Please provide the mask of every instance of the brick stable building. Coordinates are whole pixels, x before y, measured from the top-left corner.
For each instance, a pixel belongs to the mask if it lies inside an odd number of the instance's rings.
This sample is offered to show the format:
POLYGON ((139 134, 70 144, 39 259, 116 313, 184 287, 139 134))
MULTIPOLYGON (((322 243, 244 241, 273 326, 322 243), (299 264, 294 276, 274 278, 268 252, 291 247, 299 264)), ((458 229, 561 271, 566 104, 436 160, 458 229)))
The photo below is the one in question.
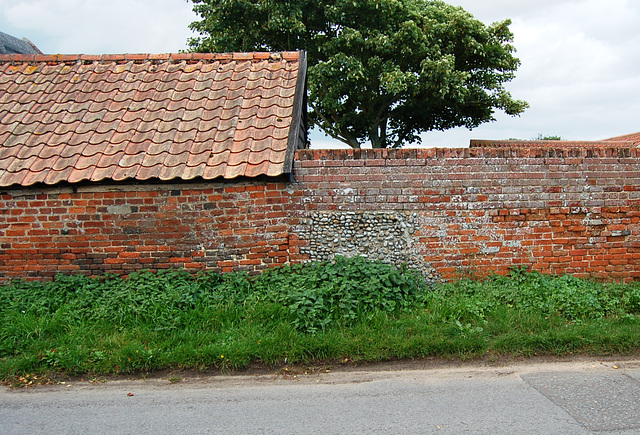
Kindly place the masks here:
POLYGON ((0 188, 3 194, 0 209, 0 277, 40 277, 66 271, 94 273, 175 266, 224 269, 285 261, 286 230, 277 219, 283 211, 281 181, 290 175, 295 150, 306 146, 306 59, 303 52, 263 53, 77 56, 0 55, 0 188))

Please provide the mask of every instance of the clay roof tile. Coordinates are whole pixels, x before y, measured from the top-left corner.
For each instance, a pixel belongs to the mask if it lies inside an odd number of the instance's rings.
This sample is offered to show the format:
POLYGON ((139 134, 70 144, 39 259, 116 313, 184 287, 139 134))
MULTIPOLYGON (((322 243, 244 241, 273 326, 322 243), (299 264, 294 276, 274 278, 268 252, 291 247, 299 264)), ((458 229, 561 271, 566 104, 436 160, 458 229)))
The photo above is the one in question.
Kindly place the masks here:
POLYGON ((284 53, 232 53, 214 54, 192 53, 150 55, 144 54, 107 55, 34 55, 30 56, 0 55, 0 86, 7 91, 0 93, 0 185, 47 183, 139 179, 171 179, 256 177, 262 175, 277 176, 291 171, 291 157, 296 148, 304 146, 305 112, 304 102, 306 62, 305 53, 288 52, 284 53))

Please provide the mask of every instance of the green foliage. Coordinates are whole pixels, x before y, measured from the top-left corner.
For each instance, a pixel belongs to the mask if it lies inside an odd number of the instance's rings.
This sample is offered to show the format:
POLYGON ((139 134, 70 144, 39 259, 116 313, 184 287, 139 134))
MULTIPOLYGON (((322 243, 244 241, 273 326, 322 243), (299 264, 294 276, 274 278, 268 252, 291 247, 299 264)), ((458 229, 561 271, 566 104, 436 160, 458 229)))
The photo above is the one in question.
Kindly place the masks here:
POLYGON ((553 141, 557 140, 558 141, 563 140, 562 137, 555 135, 544 135, 540 133, 534 138, 531 140, 542 141, 553 141))
POLYGON ((406 307, 425 291, 425 286, 419 274, 415 271, 399 268, 379 262, 371 262, 361 257, 347 258, 339 256, 332 262, 309 263, 302 265, 287 266, 264 272, 254 283, 256 292, 266 294, 275 302, 280 303, 288 308, 294 327, 309 332, 316 332, 334 323, 349 325, 363 316, 370 316, 379 311, 391 312, 406 307))
MULTIPOLYGON (((535 137, 534 137, 529 140, 536 141, 561 141, 564 139, 560 136, 554 135, 544 135, 540 133, 535 137)), ((524 140, 520 138, 515 138, 511 137, 513 138, 509 138, 506 140, 515 141, 520 141, 524 140)))
POLYGON ((333 261, 291 265, 268 270, 253 278, 241 273, 190 275, 184 271, 138 272, 124 279, 111 276, 96 278, 61 275, 51 282, 12 282, 0 287, 0 379, 35 379, 25 374, 115 374, 173 368, 198 369, 239 369, 257 361, 267 364, 304 363, 348 357, 353 362, 434 356, 462 358, 504 353, 520 354, 585 352, 600 353, 640 351, 640 283, 601 283, 568 276, 551 276, 514 268, 508 276, 492 276, 485 280, 462 279, 430 289, 417 272, 355 257, 349 259, 338 257, 333 261))
POLYGON ((482 318, 485 311, 502 306, 525 312, 534 312, 544 316, 559 316, 569 321, 597 320, 607 316, 618 316, 633 310, 636 292, 634 285, 605 284, 577 278, 570 275, 557 276, 545 275, 535 271, 530 272, 525 269, 513 268, 508 276, 494 275, 485 281, 463 280, 445 285, 441 290, 446 297, 460 298, 464 300, 459 305, 465 308, 463 312, 465 316, 478 317, 482 318))
POLYGON ((420 142, 419 133, 431 130, 443 130, 459 126, 471 128, 492 120, 495 109, 517 116, 528 107, 526 102, 513 99, 504 87, 513 77, 520 61, 514 57, 509 19, 486 26, 463 9, 435 0, 293 0, 285 2, 270 0, 191 0, 200 19, 189 26, 202 36, 189 40, 189 46, 196 51, 277 51, 303 49, 307 51, 309 60, 310 121, 335 138, 355 148, 368 139, 374 148, 399 147, 408 142, 420 142))
POLYGON ((624 293, 624 296, 622 300, 623 305, 628 313, 637 315, 640 314, 640 286, 634 285, 624 293))

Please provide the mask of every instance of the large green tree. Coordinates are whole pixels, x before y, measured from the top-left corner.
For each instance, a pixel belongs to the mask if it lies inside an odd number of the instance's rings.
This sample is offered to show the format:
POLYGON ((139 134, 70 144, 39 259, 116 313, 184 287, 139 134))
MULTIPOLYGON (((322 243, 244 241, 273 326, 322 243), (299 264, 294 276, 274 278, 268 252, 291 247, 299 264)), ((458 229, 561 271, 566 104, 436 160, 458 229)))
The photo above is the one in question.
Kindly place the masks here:
POLYGON ((461 8, 433 0, 191 0, 200 19, 189 26, 201 35, 188 41, 192 50, 205 52, 306 50, 308 54, 310 122, 320 127, 331 136, 358 149, 368 138, 374 148, 399 147, 408 142, 420 142, 419 133, 431 130, 444 130, 459 126, 471 128, 494 119, 494 110, 499 109, 510 115, 519 115, 527 106, 526 102, 513 99, 503 86, 513 78, 520 61, 514 55, 509 20, 486 25, 461 8))

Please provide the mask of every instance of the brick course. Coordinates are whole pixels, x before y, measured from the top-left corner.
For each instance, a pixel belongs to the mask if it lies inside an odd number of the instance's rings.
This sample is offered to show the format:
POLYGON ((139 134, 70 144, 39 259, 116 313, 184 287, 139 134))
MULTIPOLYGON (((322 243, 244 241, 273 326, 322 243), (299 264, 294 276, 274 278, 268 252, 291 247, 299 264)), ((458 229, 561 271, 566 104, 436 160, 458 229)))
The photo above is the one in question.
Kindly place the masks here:
POLYGON ((184 267, 196 271, 201 269, 254 271, 291 261, 304 261, 309 241, 303 238, 309 219, 313 215, 388 211, 417 214, 418 230, 412 235, 416 250, 447 279, 470 270, 503 272, 513 265, 525 265, 541 271, 627 280, 640 279, 640 152, 633 148, 476 148, 468 149, 328 150, 298 150, 294 164, 294 181, 284 180, 159 184, 113 184, 5 189, 0 196, 0 278, 47 278, 59 273, 124 274, 144 268, 184 267))
POLYGON ((78 272, 88 274, 116 273, 125 274, 135 270, 180 267, 196 270, 207 268, 218 271, 244 270, 253 271, 286 262, 289 249, 289 236, 282 217, 283 203, 289 203, 291 195, 286 182, 244 182, 235 183, 214 183, 163 185, 98 185, 94 186, 11 190, 2 193, 0 209, 0 278, 22 278, 49 277, 61 272, 78 272))
POLYGON ((528 266, 546 273, 571 273, 579 276, 630 280, 640 278, 640 171, 639 150, 624 147, 532 148, 520 147, 453 149, 298 151, 295 168, 296 189, 304 191, 306 213, 338 213, 352 211, 388 210, 418 213, 420 229, 415 236, 415 243, 422 255, 447 279, 472 270, 481 273, 492 271, 505 272, 510 266, 528 266), (330 181, 338 175, 342 177, 340 182, 330 181))

